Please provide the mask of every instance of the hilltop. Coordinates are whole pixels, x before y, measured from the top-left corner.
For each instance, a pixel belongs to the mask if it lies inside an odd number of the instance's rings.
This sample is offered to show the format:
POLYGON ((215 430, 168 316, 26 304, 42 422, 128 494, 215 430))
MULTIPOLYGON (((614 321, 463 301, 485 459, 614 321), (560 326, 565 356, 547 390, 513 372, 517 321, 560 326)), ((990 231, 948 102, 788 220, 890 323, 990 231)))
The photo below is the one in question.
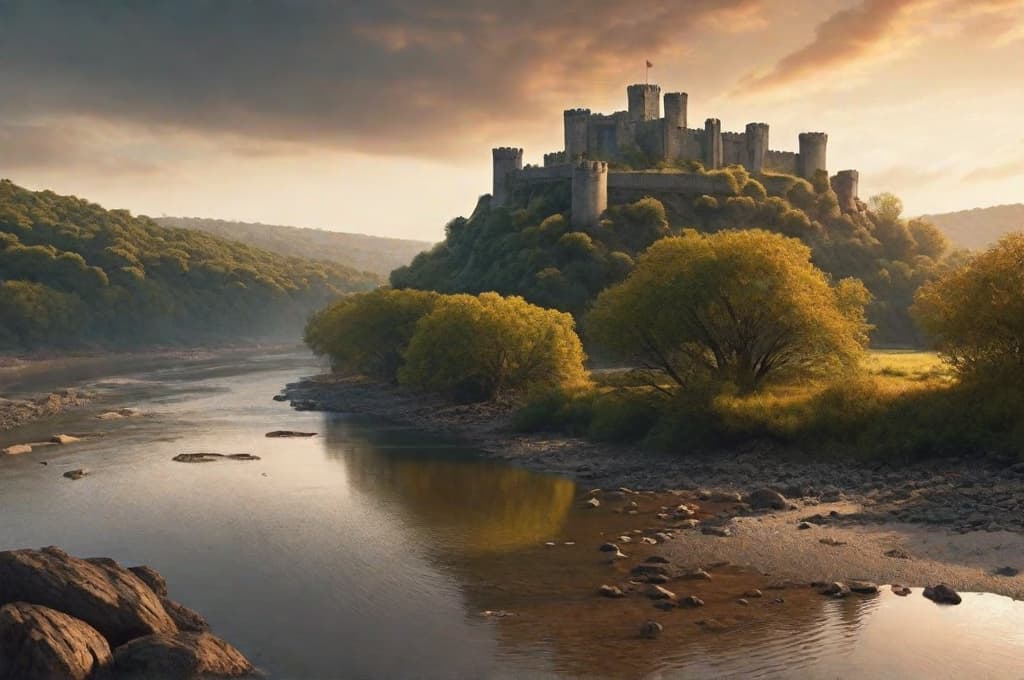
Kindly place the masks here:
POLYGON ((278 253, 300 257, 332 261, 359 270, 370 272, 385 277, 393 270, 410 262, 417 254, 430 248, 432 244, 424 241, 380 237, 310 228, 185 217, 162 217, 155 220, 159 225, 200 230, 225 238, 246 243, 278 253))
POLYGON ((1024 230, 1024 204, 1018 203, 923 216, 921 217, 937 225, 956 245, 974 250, 978 250, 991 246, 1001 237, 1010 232, 1024 230))
POLYGON ((51 191, 32 192, 5 180, 0 181, 0 350, 36 350, 48 348, 118 348, 147 345, 197 345, 212 342, 244 343, 248 341, 293 338, 310 313, 343 292, 373 289, 381 282, 375 275, 332 263, 282 255, 198 231, 162 226, 145 216, 133 216, 126 210, 109 210, 81 198, 59 195, 51 191))

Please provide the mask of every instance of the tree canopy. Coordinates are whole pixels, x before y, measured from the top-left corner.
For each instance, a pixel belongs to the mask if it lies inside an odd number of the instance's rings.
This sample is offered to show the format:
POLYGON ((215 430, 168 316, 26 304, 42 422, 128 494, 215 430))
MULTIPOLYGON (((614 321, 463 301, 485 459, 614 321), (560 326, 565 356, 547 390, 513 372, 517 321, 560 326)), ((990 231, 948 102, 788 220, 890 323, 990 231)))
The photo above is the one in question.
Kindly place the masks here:
POLYGON ((935 341, 939 350, 956 369, 969 376, 1024 377, 1024 232, 1003 237, 997 245, 972 259, 968 263, 938 280, 924 286, 918 293, 914 308, 918 320, 935 341))
POLYGON ((133 216, 125 210, 107 210, 81 199, 47 191, 31 192, 3 179, 0 190, 0 349, 36 349, 46 347, 121 347, 145 344, 189 344, 257 338, 290 338, 311 312, 343 292, 374 288, 378 282, 374 276, 332 263, 287 257, 192 230, 161 227, 148 218, 133 216))
POLYGON ((870 297, 861 282, 849 278, 833 286, 826 275, 811 263, 811 250, 797 240, 762 230, 745 230, 703 235, 693 231, 658 241, 639 258, 635 269, 624 282, 601 293, 585 323, 589 338, 616 355, 663 374, 682 387, 703 376, 734 383, 744 391, 757 388, 770 378, 822 375, 854 368, 866 347, 868 326, 864 319, 864 307, 870 297))

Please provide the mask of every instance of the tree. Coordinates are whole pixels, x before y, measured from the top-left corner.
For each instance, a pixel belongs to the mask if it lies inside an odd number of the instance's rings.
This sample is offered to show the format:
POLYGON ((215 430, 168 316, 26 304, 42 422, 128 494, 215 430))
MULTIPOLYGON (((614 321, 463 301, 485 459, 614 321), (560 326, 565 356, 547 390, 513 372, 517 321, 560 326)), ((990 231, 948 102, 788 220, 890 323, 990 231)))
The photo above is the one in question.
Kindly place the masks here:
POLYGON ((319 311, 309 321, 305 330, 305 342, 316 354, 329 356, 333 370, 361 373, 384 381, 393 382, 397 380, 404 354, 413 335, 417 322, 431 311, 441 296, 436 293, 413 290, 379 289, 371 292, 350 295, 319 311))
POLYGON ((917 320, 934 340, 938 349, 955 368, 967 377, 1012 376, 1019 379, 1024 371, 1024 232, 1005 236, 997 245, 937 280, 924 285, 918 292, 912 309, 917 320))
POLYGON ((504 392, 521 393, 533 388, 571 386, 585 382, 583 349, 569 314, 531 305, 520 297, 503 297, 491 291, 477 296, 462 294, 442 297, 432 312, 418 322, 405 356, 406 362, 399 373, 400 383, 420 389, 440 392, 464 401, 490 399, 504 392))
MULTIPOLYGON (((601 293, 587 319, 588 337, 615 354, 683 386, 701 376, 735 383, 741 390, 754 390, 771 378, 793 378, 827 374, 855 367, 866 345, 868 328, 863 314, 869 295, 861 282, 849 278, 833 286, 825 274, 810 263, 810 249, 797 240, 761 230, 725 231, 705 236, 688 230, 682 236, 662 239, 645 252, 626 281, 601 293)), ((652 384, 664 382, 652 374, 652 384)))

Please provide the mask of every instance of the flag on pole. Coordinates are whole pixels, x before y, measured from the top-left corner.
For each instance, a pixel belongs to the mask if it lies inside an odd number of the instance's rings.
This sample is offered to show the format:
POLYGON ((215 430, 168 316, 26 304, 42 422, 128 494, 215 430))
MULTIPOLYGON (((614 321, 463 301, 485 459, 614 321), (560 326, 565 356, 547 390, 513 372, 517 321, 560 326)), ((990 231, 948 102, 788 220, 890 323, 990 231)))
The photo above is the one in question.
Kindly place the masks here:
POLYGON ((649 68, 653 67, 654 65, 650 60, 646 60, 646 67, 649 68))
POLYGON ((645 83, 649 83, 649 68, 653 67, 653 63, 649 60, 645 60, 645 83))

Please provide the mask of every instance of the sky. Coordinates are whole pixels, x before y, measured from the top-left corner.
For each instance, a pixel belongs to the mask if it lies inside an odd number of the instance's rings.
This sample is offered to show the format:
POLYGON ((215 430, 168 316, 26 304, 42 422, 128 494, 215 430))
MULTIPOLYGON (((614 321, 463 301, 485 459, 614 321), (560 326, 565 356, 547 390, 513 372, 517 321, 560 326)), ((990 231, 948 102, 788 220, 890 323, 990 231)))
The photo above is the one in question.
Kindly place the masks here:
POLYGON ((796 150, 799 131, 827 131, 829 170, 859 169, 862 199, 884 190, 898 194, 911 215, 1024 201, 1024 0, 404 0, 0 0, 0 175, 32 189, 52 189, 141 214, 209 217, 313 227, 434 241, 442 238, 445 222, 472 211, 478 196, 491 190, 490 149, 495 146, 523 146, 527 162, 541 163, 543 153, 563 149, 562 110, 579 106, 606 113, 626 108, 625 85, 643 81, 645 59, 654 63, 649 79, 667 91, 688 91, 690 127, 699 127, 707 116, 721 118, 724 130, 742 131, 747 122, 769 123, 772 149, 796 150))

